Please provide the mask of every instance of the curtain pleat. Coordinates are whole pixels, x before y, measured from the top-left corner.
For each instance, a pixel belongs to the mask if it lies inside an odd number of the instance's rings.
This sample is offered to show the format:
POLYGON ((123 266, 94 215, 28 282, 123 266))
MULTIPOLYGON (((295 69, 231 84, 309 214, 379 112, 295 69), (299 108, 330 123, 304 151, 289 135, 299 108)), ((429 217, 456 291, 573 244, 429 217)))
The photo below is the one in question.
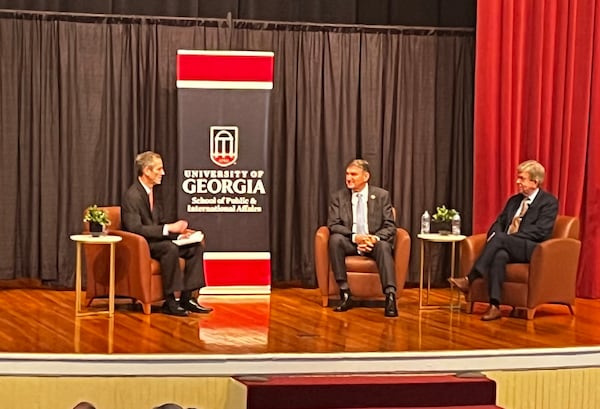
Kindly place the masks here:
POLYGON ((582 246, 577 285, 577 296, 600 298, 600 241, 597 237, 599 225, 595 216, 600 209, 598 193, 599 176, 598 165, 598 124, 600 120, 600 111, 598 107, 600 30, 600 4, 593 0, 565 1, 550 1, 538 0, 525 2, 494 0, 478 2, 477 55, 476 68, 475 137, 474 174, 486 176, 484 189, 475 188, 474 211, 474 232, 486 231, 499 212, 507 197, 515 191, 514 179, 516 164, 527 159, 538 159, 546 168, 547 175, 543 187, 559 198, 559 213, 581 217, 582 246))
MULTIPOLYGON (((471 195, 474 39, 472 31, 430 30, 351 26, 328 26, 236 21, 232 27, 224 20, 189 20, 115 17, 85 17, 28 13, 0 13, 0 134, 2 183, 1 232, 6 244, 0 247, 0 279, 35 278, 56 286, 72 287, 75 248, 68 235, 82 231, 82 212, 89 204, 120 205, 121 195, 135 177, 133 161, 137 152, 152 149, 162 154, 167 173, 157 194, 164 200, 172 218, 176 218, 177 118, 175 59, 177 49, 269 50, 275 52, 275 78, 268 121, 270 128, 269 168, 273 175, 270 190, 272 268, 273 282, 315 286, 313 249, 315 229, 325 222, 330 193, 344 186, 344 165, 352 158, 365 157, 373 168, 372 183, 390 190, 398 213, 398 224, 410 232, 414 243, 409 281, 418 281, 418 249, 416 236, 422 211, 443 203, 469 215, 471 195)), ((442 264, 436 280, 444 281, 449 266, 442 264)))

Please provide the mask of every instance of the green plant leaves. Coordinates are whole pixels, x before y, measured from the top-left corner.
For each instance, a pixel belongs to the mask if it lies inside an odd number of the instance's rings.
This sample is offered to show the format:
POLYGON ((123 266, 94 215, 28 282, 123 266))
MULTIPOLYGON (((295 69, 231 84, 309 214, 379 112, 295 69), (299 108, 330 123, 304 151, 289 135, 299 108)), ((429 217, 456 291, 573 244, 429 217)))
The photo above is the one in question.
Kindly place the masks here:
POLYGON ((95 222, 105 226, 110 224, 110 220, 109 220, 107 212, 105 210, 98 208, 96 204, 88 207, 85 212, 83 222, 95 222))
POLYGON ((447 222, 451 221, 454 216, 458 213, 455 209, 448 209, 443 203, 443 205, 436 207, 436 212, 433 216, 433 220, 437 222, 447 222))

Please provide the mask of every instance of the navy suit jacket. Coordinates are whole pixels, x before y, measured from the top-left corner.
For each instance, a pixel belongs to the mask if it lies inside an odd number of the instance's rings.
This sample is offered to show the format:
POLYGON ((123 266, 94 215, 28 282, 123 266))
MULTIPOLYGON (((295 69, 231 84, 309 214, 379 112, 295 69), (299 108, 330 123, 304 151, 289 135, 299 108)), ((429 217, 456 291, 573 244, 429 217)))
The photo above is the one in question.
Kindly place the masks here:
POLYGON ((149 242, 170 239, 168 240, 177 239, 177 234, 171 234, 167 237, 163 235, 163 228, 164 224, 162 207, 159 200, 155 200, 153 211, 151 213, 148 195, 138 178, 128 189, 123 196, 121 207, 121 217, 123 228, 128 231, 141 235, 149 242))
MULTIPOLYGON (((558 199, 549 193, 540 189, 521 221, 518 231, 511 236, 525 239, 528 252, 529 255, 538 243, 548 239, 552 233, 557 215, 558 211, 558 199)), ((503 210, 491 227, 488 232, 488 237, 494 232, 507 232, 509 226, 522 201, 524 196, 519 193, 509 198, 503 210)))
MULTIPOLYGON (((396 227, 392 210, 392 206, 389 192, 381 188, 369 185, 368 190, 368 200, 367 205, 369 234, 376 235, 381 240, 387 241, 393 244, 395 239, 396 227)), ((339 233, 351 239, 353 222, 352 207, 352 194, 351 190, 344 188, 332 194, 328 214, 328 226, 331 233, 339 233)))

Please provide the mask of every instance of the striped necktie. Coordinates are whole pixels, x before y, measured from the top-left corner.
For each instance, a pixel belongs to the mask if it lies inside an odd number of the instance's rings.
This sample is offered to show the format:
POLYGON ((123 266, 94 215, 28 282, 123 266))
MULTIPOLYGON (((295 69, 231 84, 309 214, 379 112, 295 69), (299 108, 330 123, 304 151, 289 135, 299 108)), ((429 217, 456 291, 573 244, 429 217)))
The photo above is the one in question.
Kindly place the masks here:
POLYGON ((526 197, 522 200, 521 205, 521 209, 518 215, 514 216, 512 221, 508 229, 508 234, 513 234, 517 232, 518 232, 520 225, 521 221, 528 209, 529 205, 529 199, 530 198, 526 197))

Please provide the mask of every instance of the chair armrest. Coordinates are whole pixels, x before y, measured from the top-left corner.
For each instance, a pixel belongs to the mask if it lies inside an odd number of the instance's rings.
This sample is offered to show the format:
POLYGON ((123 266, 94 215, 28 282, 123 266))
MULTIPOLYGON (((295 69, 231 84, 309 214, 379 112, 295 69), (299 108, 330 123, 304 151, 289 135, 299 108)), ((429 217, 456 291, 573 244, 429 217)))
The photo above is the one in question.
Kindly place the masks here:
POLYGON ((107 231, 110 234, 120 236, 123 240, 117 244, 118 251, 116 253, 116 265, 119 267, 117 271, 126 274, 130 289, 137 288, 142 281, 147 281, 147 288, 150 288, 151 273, 150 268, 150 252, 148 244, 145 238, 140 235, 122 230, 116 229, 107 231))
POLYGON ((559 238, 547 240, 537 245, 533 252, 530 263, 529 276, 529 290, 530 298, 534 299, 543 294, 551 294, 558 292, 562 295, 567 294, 567 298, 575 298, 576 281, 579 259, 581 248, 581 241, 570 238, 559 238))
POLYGON ((408 269, 411 247, 411 239, 409 234, 404 228, 397 228, 394 247, 394 257, 397 292, 398 295, 404 287, 406 280, 408 269))
POLYGON ((484 233, 473 235, 468 237, 460 243, 460 264, 459 275, 460 277, 468 275, 473 267, 477 259, 483 250, 486 242, 486 234, 484 233))
POLYGON ((315 236, 315 266, 318 286, 322 296, 327 296, 329 293, 329 265, 330 263, 329 258, 328 245, 330 234, 330 232, 327 226, 322 226, 317 229, 315 236))

